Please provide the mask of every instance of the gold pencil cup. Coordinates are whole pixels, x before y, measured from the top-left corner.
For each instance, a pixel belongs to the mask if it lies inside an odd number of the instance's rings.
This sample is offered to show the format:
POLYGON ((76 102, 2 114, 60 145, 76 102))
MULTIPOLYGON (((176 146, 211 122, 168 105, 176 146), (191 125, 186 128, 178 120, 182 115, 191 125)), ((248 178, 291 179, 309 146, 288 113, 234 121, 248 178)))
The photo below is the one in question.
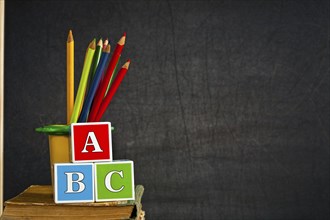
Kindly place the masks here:
POLYGON ((69 135, 50 135, 48 136, 49 140, 49 144, 50 160, 51 176, 52 184, 53 186, 54 180, 54 163, 69 163, 70 161, 70 148, 71 144, 70 137, 69 135))

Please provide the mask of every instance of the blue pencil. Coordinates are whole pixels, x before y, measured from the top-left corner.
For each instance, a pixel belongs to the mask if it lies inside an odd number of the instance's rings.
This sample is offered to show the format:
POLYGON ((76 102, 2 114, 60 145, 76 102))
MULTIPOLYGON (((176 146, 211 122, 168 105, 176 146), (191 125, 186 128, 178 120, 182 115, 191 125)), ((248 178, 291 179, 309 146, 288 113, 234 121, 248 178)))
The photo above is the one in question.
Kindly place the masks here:
POLYGON ((100 81, 108 59, 110 52, 110 45, 108 44, 104 49, 103 47, 102 53, 99 64, 98 65, 91 85, 84 103, 83 106, 78 122, 86 122, 88 117, 89 111, 93 100, 98 86, 99 86, 100 81))

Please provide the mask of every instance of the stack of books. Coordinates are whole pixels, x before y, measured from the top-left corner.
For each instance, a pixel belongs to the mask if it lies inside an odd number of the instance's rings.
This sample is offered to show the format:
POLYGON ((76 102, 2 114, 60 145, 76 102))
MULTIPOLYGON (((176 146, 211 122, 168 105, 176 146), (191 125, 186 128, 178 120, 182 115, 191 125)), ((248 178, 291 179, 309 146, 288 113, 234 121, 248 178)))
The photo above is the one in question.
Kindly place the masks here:
POLYGON ((58 204, 54 204, 53 193, 53 187, 49 185, 44 186, 40 185, 32 185, 20 194, 17 196, 5 202, 5 208, 1 220, 16 220, 20 219, 31 220, 43 219, 52 220, 58 219, 65 220, 79 219, 80 220, 100 220, 104 219, 111 220, 117 219, 136 220, 144 220, 145 213, 142 209, 141 199, 145 188, 141 185, 137 185, 135 191, 135 200, 103 202, 93 203, 80 203, 58 204))

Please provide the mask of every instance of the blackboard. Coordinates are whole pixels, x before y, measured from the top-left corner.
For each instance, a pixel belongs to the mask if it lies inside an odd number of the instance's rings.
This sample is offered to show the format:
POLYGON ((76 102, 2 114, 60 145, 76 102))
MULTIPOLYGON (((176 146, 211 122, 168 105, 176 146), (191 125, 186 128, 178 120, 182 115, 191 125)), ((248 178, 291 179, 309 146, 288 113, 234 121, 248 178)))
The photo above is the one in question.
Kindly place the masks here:
POLYGON ((129 58, 133 61, 128 72, 103 119, 112 122, 116 129, 113 135, 114 159, 132 159, 135 163, 135 183, 145 185, 145 193, 142 202, 148 219, 330 219, 330 155, 329 149, 330 126, 329 25, 330 9, 328 1, 62 1, 14 1, 6 1, 5 43, 5 199, 11 198, 32 184, 50 184, 49 157, 47 136, 34 132, 35 128, 46 124, 65 123, 66 118, 65 63, 65 44, 68 30, 73 29, 75 44, 75 83, 77 91, 85 51, 92 38, 108 37, 113 46, 123 33, 127 31, 127 39, 121 62, 129 58))

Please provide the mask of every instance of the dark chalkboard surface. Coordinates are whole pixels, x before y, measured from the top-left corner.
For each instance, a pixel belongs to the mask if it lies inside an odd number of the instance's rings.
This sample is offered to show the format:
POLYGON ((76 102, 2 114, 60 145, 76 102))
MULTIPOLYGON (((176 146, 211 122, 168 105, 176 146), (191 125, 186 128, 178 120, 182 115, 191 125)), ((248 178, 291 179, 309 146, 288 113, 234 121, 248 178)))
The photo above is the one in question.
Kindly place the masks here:
POLYGON ((32 184, 50 184, 49 156, 47 136, 35 132, 34 128, 47 124, 64 123, 66 119, 65 63, 66 59, 65 46, 68 30, 72 29, 74 34, 76 67, 75 82, 77 91, 86 47, 92 38, 109 37, 113 47, 124 31, 128 33, 122 61, 131 58, 131 66, 103 120, 111 121, 117 130, 113 133, 114 159, 127 159, 135 160, 135 183, 145 185, 145 193, 142 200, 147 219, 330 219, 330 107, 329 96, 330 92, 329 55, 330 12, 329 1, 96 1, 6 1, 5 52, 5 199, 13 197, 32 184))

